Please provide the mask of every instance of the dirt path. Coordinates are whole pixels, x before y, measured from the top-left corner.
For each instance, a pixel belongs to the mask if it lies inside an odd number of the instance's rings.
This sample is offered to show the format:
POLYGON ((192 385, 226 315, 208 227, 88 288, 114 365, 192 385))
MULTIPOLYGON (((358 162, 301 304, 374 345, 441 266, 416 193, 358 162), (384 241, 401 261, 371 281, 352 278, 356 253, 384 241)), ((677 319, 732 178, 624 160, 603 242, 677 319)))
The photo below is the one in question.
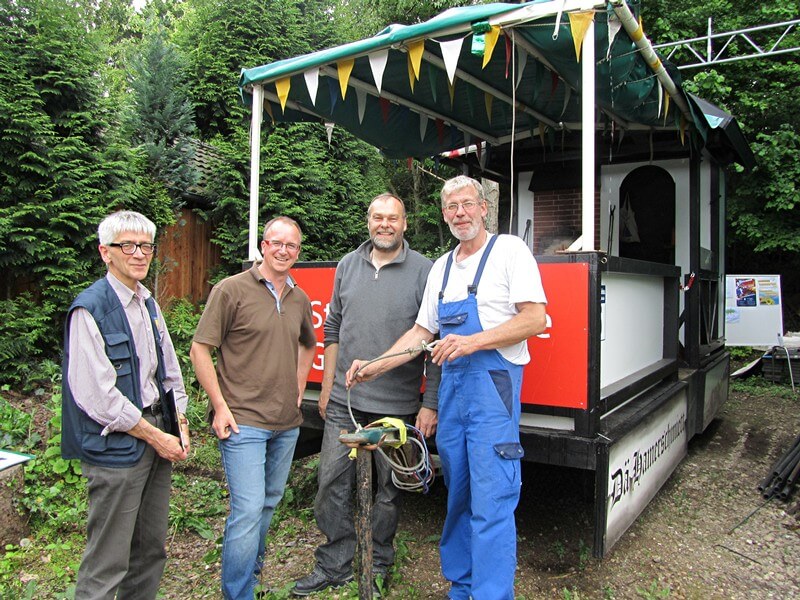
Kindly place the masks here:
MULTIPOLYGON (((690 441, 689 454, 651 504, 603 561, 591 558, 592 527, 591 478, 581 471, 561 471, 551 468, 527 468, 524 474, 523 500, 517 514, 519 543, 517 598, 701 598, 705 599, 800 598, 800 533, 797 516, 786 512, 798 509, 797 497, 787 504, 774 500, 766 504, 755 488, 776 458, 782 454, 800 430, 800 401, 796 398, 758 398, 735 392, 706 432, 690 441)), ((387 598, 445 598, 447 585, 440 575, 437 542, 444 517, 446 492, 440 482, 429 496, 407 495, 397 546, 404 560, 398 577, 387 598)), ((294 518, 281 524, 279 538, 273 541, 264 571, 272 586, 281 590, 271 598, 283 598, 294 579, 305 574, 313 566, 313 549, 321 540, 310 515, 304 520, 294 518)), ((203 565, 198 559, 214 545, 191 535, 181 535, 173 540, 164 593, 167 599, 217 597, 207 589, 210 580, 218 580, 218 564, 203 565)), ((353 591, 317 595, 321 598, 353 598, 353 591)))

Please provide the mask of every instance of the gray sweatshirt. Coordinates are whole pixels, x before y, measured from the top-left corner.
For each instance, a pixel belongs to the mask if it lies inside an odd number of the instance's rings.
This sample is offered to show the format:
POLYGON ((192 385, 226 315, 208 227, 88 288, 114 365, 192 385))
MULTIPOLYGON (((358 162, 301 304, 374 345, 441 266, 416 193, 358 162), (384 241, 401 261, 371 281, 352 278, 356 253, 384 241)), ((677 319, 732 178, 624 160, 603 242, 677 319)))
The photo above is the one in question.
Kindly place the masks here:
MULTIPOLYGON (((356 250, 344 256, 337 266, 332 297, 324 327, 324 346, 337 343, 339 347, 334 381, 329 401, 346 405, 345 373, 355 359, 372 359, 384 353, 397 339, 414 325, 422 299, 427 277, 433 262, 410 248, 404 239, 402 252, 391 262, 376 270, 370 259, 372 241, 366 241, 356 250)), ((372 413, 406 415, 416 414, 419 408, 419 393, 424 369, 427 378, 423 406, 436 410, 440 368, 421 356, 382 375, 374 381, 359 384, 351 389, 351 404, 354 409, 372 413)))

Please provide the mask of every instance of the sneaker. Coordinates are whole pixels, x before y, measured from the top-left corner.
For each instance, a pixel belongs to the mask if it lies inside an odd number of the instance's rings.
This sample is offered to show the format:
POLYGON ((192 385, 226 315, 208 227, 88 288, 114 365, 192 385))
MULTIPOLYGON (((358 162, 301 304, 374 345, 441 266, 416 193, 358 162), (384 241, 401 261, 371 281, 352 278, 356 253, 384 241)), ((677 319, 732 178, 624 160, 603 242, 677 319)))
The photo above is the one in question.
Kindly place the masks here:
POLYGON ((348 584, 353 580, 352 575, 343 579, 332 579, 323 574, 315 569, 308 575, 296 581, 295 586, 291 591, 294 596, 306 596, 323 590, 329 588, 338 588, 348 584))

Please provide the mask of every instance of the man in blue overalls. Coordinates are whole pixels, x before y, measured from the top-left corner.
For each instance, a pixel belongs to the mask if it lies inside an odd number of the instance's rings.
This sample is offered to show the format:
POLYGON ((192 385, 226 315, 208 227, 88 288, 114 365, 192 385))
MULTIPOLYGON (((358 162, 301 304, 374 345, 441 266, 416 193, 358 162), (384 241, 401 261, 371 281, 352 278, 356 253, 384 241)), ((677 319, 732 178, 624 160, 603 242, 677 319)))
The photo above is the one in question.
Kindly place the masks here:
MULTIPOLYGON (((415 325, 384 354, 389 355, 429 343, 438 332, 441 339, 432 351, 433 361, 443 367, 439 392, 439 425, 436 442, 448 491, 448 510, 440 544, 443 575, 451 582, 449 597, 454 600, 512 600, 516 562, 516 533, 514 515, 520 492, 520 463, 523 453, 519 440, 520 397, 523 366, 530 360, 526 340, 544 331, 546 299, 536 261, 523 241, 512 235, 490 235, 483 225, 487 210, 482 184, 464 175, 445 182, 441 193, 443 218, 460 244, 436 261, 429 275, 423 301, 415 325)), ((371 379, 411 359, 417 352, 377 361, 360 370, 363 360, 355 360, 347 375, 348 385, 371 379)))

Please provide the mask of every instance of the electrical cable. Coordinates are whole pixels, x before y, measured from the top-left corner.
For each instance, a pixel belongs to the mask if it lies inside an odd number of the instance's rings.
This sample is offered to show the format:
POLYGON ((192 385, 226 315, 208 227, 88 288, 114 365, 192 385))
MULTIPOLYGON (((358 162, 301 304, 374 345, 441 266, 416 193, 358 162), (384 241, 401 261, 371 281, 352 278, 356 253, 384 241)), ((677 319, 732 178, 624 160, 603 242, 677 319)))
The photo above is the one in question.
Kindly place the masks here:
MULTIPOLYGON (((398 447, 390 447, 393 458, 381 447, 380 442, 376 448, 381 456, 386 460, 392 470, 392 481, 399 490, 427 493, 434 479, 435 475, 430 456, 424 436, 420 430, 409 424, 405 424, 407 432, 405 444, 398 447), (414 461, 416 452, 419 452, 419 461, 414 461)), ((356 371, 354 377, 363 369, 372 363, 394 357, 420 352, 431 351, 437 344, 439 340, 429 343, 422 340, 419 346, 410 348, 400 352, 384 355, 368 361, 361 365, 356 371)), ((352 411, 350 387, 347 391, 347 406, 349 415, 357 432, 364 429, 355 419, 352 411)))

